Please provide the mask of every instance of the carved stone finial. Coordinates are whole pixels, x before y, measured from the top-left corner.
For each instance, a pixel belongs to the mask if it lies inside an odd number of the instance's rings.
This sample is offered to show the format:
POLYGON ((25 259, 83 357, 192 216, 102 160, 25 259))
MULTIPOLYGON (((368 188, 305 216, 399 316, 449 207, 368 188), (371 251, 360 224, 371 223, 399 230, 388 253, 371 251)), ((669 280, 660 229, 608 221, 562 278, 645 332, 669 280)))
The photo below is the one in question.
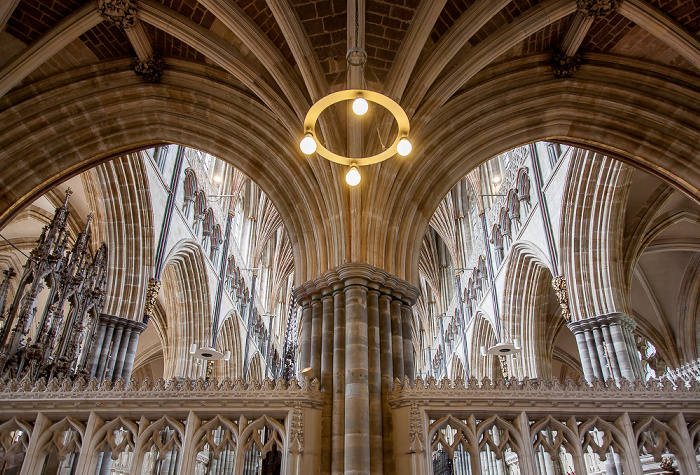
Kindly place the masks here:
POLYGON ((565 277, 560 275, 556 277, 552 280, 552 286, 554 290, 561 307, 562 311, 562 317, 567 321, 565 322, 570 323, 572 319, 568 298, 568 294, 566 281, 565 277))
POLYGON ((557 77, 562 78, 566 78, 570 77, 578 70, 581 63, 581 55, 578 53, 572 56, 568 56, 557 48, 554 51, 552 55, 552 62, 553 74, 557 77))
POLYGON ((155 50, 150 59, 143 61, 137 58, 135 60, 134 70, 141 79, 147 82, 158 83, 162 78, 165 64, 160 54, 155 50))
POLYGON ((578 9, 587 16, 602 17, 616 10, 619 6, 622 0, 577 0, 578 9))
POLYGON ((137 21, 135 1, 133 0, 98 0, 98 9, 101 15, 106 19, 125 29, 133 27, 137 21))

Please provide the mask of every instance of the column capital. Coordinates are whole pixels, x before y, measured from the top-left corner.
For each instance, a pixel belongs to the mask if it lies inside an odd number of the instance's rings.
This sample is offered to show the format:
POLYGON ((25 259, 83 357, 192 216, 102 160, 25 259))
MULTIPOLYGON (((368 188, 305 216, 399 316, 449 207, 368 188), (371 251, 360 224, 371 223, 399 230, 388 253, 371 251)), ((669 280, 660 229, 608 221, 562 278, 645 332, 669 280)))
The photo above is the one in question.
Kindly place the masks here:
POLYGON ((325 293, 338 290, 353 285, 360 285, 378 291, 383 295, 390 294, 407 305, 413 305, 418 297, 419 289, 407 282, 383 270, 365 263, 350 263, 341 265, 322 274, 318 277, 304 283, 295 290, 295 297, 301 302, 316 292, 325 293))
POLYGON ((633 319, 625 314, 617 312, 608 314, 599 315, 576 321, 571 322, 567 325, 574 333, 588 329, 598 328, 603 325, 618 324, 630 330, 632 330, 637 326, 633 319))

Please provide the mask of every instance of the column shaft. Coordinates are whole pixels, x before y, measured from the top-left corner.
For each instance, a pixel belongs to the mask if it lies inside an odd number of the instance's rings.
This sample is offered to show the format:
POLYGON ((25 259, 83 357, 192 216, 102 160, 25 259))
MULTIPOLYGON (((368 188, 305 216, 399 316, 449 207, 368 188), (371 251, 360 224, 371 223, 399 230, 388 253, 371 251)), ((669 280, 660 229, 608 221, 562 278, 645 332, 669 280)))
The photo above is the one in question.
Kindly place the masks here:
POLYGON ((628 345, 620 323, 613 323, 609 326, 614 346, 614 350, 616 355, 622 376, 630 381, 634 381, 635 377, 628 350, 628 345))
POLYGON ((393 374, 394 378, 404 379, 404 368, 403 353, 404 349, 403 340, 401 316, 401 302, 397 299, 393 299, 390 306, 391 312, 392 348, 393 354, 393 374))
POLYGON ((414 357, 413 346, 412 329, 413 327, 411 306, 406 305, 402 305, 401 309, 402 317, 403 356, 404 362, 404 375, 412 382, 415 376, 414 357))
POLYGON ((576 340, 578 348, 583 371, 585 379, 590 382, 593 378, 593 371, 585 335, 584 331, 578 330, 574 333, 576 340))
POLYGON ((299 370, 299 372, 311 366, 311 346, 312 324, 311 317, 312 319, 312 313, 309 301, 306 305, 302 304, 302 323, 301 327, 302 335, 301 334, 299 370))
POLYGON ((382 391, 381 368, 381 357, 379 324, 379 294, 377 290, 372 289, 368 291, 367 301, 368 323, 368 333, 369 393, 370 439, 370 448, 371 470, 372 474, 383 474, 383 448, 382 425, 382 391))
POLYGON ((94 341, 92 342, 91 351, 90 375, 90 379, 95 378, 97 366, 101 355, 101 351, 106 331, 106 325, 104 322, 100 322, 98 326, 94 341))
POLYGON ((603 337, 601 332, 600 327, 596 326, 591 329, 594 338, 595 344, 602 374, 604 380, 610 379, 610 374, 608 362, 606 356, 606 349, 603 343, 603 337))
POLYGON ((115 326, 115 330, 112 337, 111 348, 111 357, 109 357, 106 364, 105 375, 105 379, 111 380, 119 349, 121 344, 122 336, 124 332, 124 326, 121 321, 115 326))
POLYGON ((312 311, 312 318, 311 353, 311 362, 310 366, 312 367, 314 376, 316 378, 320 378, 321 370, 322 335, 323 335, 322 329, 323 313, 322 303, 320 299, 312 297, 312 303, 311 307, 312 311))
POLYGON ((131 340, 132 327, 127 327, 122 335, 122 336, 117 354, 115 365, 112 374, 112 380, 115 381, 122 377, 122 372, 123 370, 128 347, 131 340))
POLYGON ((344 464, 345 474, 370 474, 370 448, 367 442, 370 436, 369 417, 368 356, 367 293, 366 288, 360 285, 349 285, 345 287, 346 305, 346 345, 345 398, 345 441, 344 464))
POLYGON ((98 379, 102 379, 103 374, 109 353, 112 337, 115 327, 115 322, 108 322, 106 331, 101 348, 100 358, 96 370, 95 375, 98 379))
POLYGON ((344 446, 345 424, 345 303, 345 295, 342 290, 336 289, 333 294, 334 313, 333 370, 332 430, 331 461, 331 472, 335 475, 342 475, 344 471, 344 446))
POLYGON ((619 382, 621 375, 620 371, 614 343, 610 332, 609 325, 603 325, 601 329, 603 337, 607 350, 608 360, 612 374, 614 379, 619 382))
POLYGON ((381 353, 380 357, 382 394, 382 413, 384 457, 384 473, 394 473, 393 441, 392 438, 393 431, 392 414, 388 402, 388 394, 393 388, 393 363, 392 344, 391 321, 391 295, 381 294, 378 303, 381 353))
POLYGON ((594 336, 591 330, 587 328, 583 331, 585 331, 586 340, 594 377, 603 380, 604 378, 601 368, 600 361, 594 336))
POLYGON ((136 351, 140 334, 143 329, 146 325, 140 324, 143 325, 142 329, 133 329, 130 335, 130 339, 121 376, 125 381, 129 381, 133 367, 136 351))
POLYGON ((330 474, 332 455, 331 451, 332 445, 332 406, 333 384, 333 337, 334 315, 334 304, 332 294, 323 295, 322 302, 322 338, 321 361, 321 371, 320 378, 322 387, 326 392, 326 403, 322 409, 322 423, 321 427, 322 431, 321 474, 330 474))

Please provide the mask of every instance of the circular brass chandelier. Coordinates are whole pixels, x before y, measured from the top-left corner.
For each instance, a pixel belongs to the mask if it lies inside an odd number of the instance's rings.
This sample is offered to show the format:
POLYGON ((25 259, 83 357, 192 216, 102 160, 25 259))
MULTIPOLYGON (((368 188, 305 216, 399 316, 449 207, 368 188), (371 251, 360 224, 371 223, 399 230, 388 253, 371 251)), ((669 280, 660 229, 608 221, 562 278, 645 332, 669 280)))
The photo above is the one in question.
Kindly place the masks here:
MULTIPOLYGON (((350 169, 346 176, 347 183, 352 186, 359 184, 361 178, 359 172, 358 167, 382 162, 396 155, 406 156, 412 151, 412 145, 408 138, 410 127, 408 116, 398 103, 384 95, 373 91, 362 89, 347 89, 327 95, 313 104, 306 115, 304 122, 305 135, 300 144, 301 151, 307 155, 317 153, 330 161, 343 165, 350 165, 350 169), (391 145, 380 153, 367 157, 348 157, 337 154, 327 149, 318 139, 315 132, 317 121, 324 110, 336 103, 353 100, 352 109, 357 116, 363 116, 368 110, 369 106, 368 101, 383 107, 392 114, 397 124, 397 136, 391 145)), ((358 47, 348 50, 347 59, 350 66, 363 66, 366 59, 366 52, 358 47)))

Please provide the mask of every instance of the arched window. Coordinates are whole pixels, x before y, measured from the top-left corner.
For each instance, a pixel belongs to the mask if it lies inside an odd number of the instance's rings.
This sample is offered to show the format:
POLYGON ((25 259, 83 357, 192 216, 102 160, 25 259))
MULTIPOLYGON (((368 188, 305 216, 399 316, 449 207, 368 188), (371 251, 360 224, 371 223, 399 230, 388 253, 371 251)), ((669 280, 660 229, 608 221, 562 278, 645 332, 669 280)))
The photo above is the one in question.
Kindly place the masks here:
POLYGON ((518 172, 516 183, 517 183, 517 188, 518 198, 523 205, 523 209, 526 215, 529 213, 530 207, 530 181, 528 172, 528 168, 521 168, 518 172))
POLYGON ((192 169, 189 168, 185 170, 184 189, 183 208, 183 212, 186 218, 189 219, 191 214, 192 206, 195 200, 197 185, 196 175, 192 169))
POLYGON ((518 199, 518 194, 516 189, 511 189, 508 194, 507 201, 507 205, 508 213, 511 222, 511 226, 513 233, 517 234, 520 228, 520 203, 518 199))
POLYGON ((216 263, 218 259, 221 244, 222 240, 221 233, 221 229, 218 224, 214 226, 213 231, 211 235, 211 240, 210 259, 212 263, 216 263))
POLYGON ((194 218, 193 227, 195 234, 199 234, 202 226, 202 222, 205 216, 206 201, 206 197, 203 191, 199 190, 196 194, 195 201, 195 213, 194 218))
POLYGON ((202 226, 202 245, 205 250, 209 250, 211 242, 210 239, 211 235, 212 235, 215 223, 214 220, 213 211, 210 207, 204 212, 204 216, 202 226))
POLYGON ((503 243, 504 253, 507 253, 509 249, 512 242, 511 225, 511 221, 508 215, 507 208, 503 207, 501 210, 499 218, 500 230, 503 239, 503 243))
POLYGON ((491 243, 493 244, 496 263, 497 268, 502 261, 504 256, 504 249, 503 236, 501 230, 501 226, 497 223, 492 227, 491 239, 491 243))

